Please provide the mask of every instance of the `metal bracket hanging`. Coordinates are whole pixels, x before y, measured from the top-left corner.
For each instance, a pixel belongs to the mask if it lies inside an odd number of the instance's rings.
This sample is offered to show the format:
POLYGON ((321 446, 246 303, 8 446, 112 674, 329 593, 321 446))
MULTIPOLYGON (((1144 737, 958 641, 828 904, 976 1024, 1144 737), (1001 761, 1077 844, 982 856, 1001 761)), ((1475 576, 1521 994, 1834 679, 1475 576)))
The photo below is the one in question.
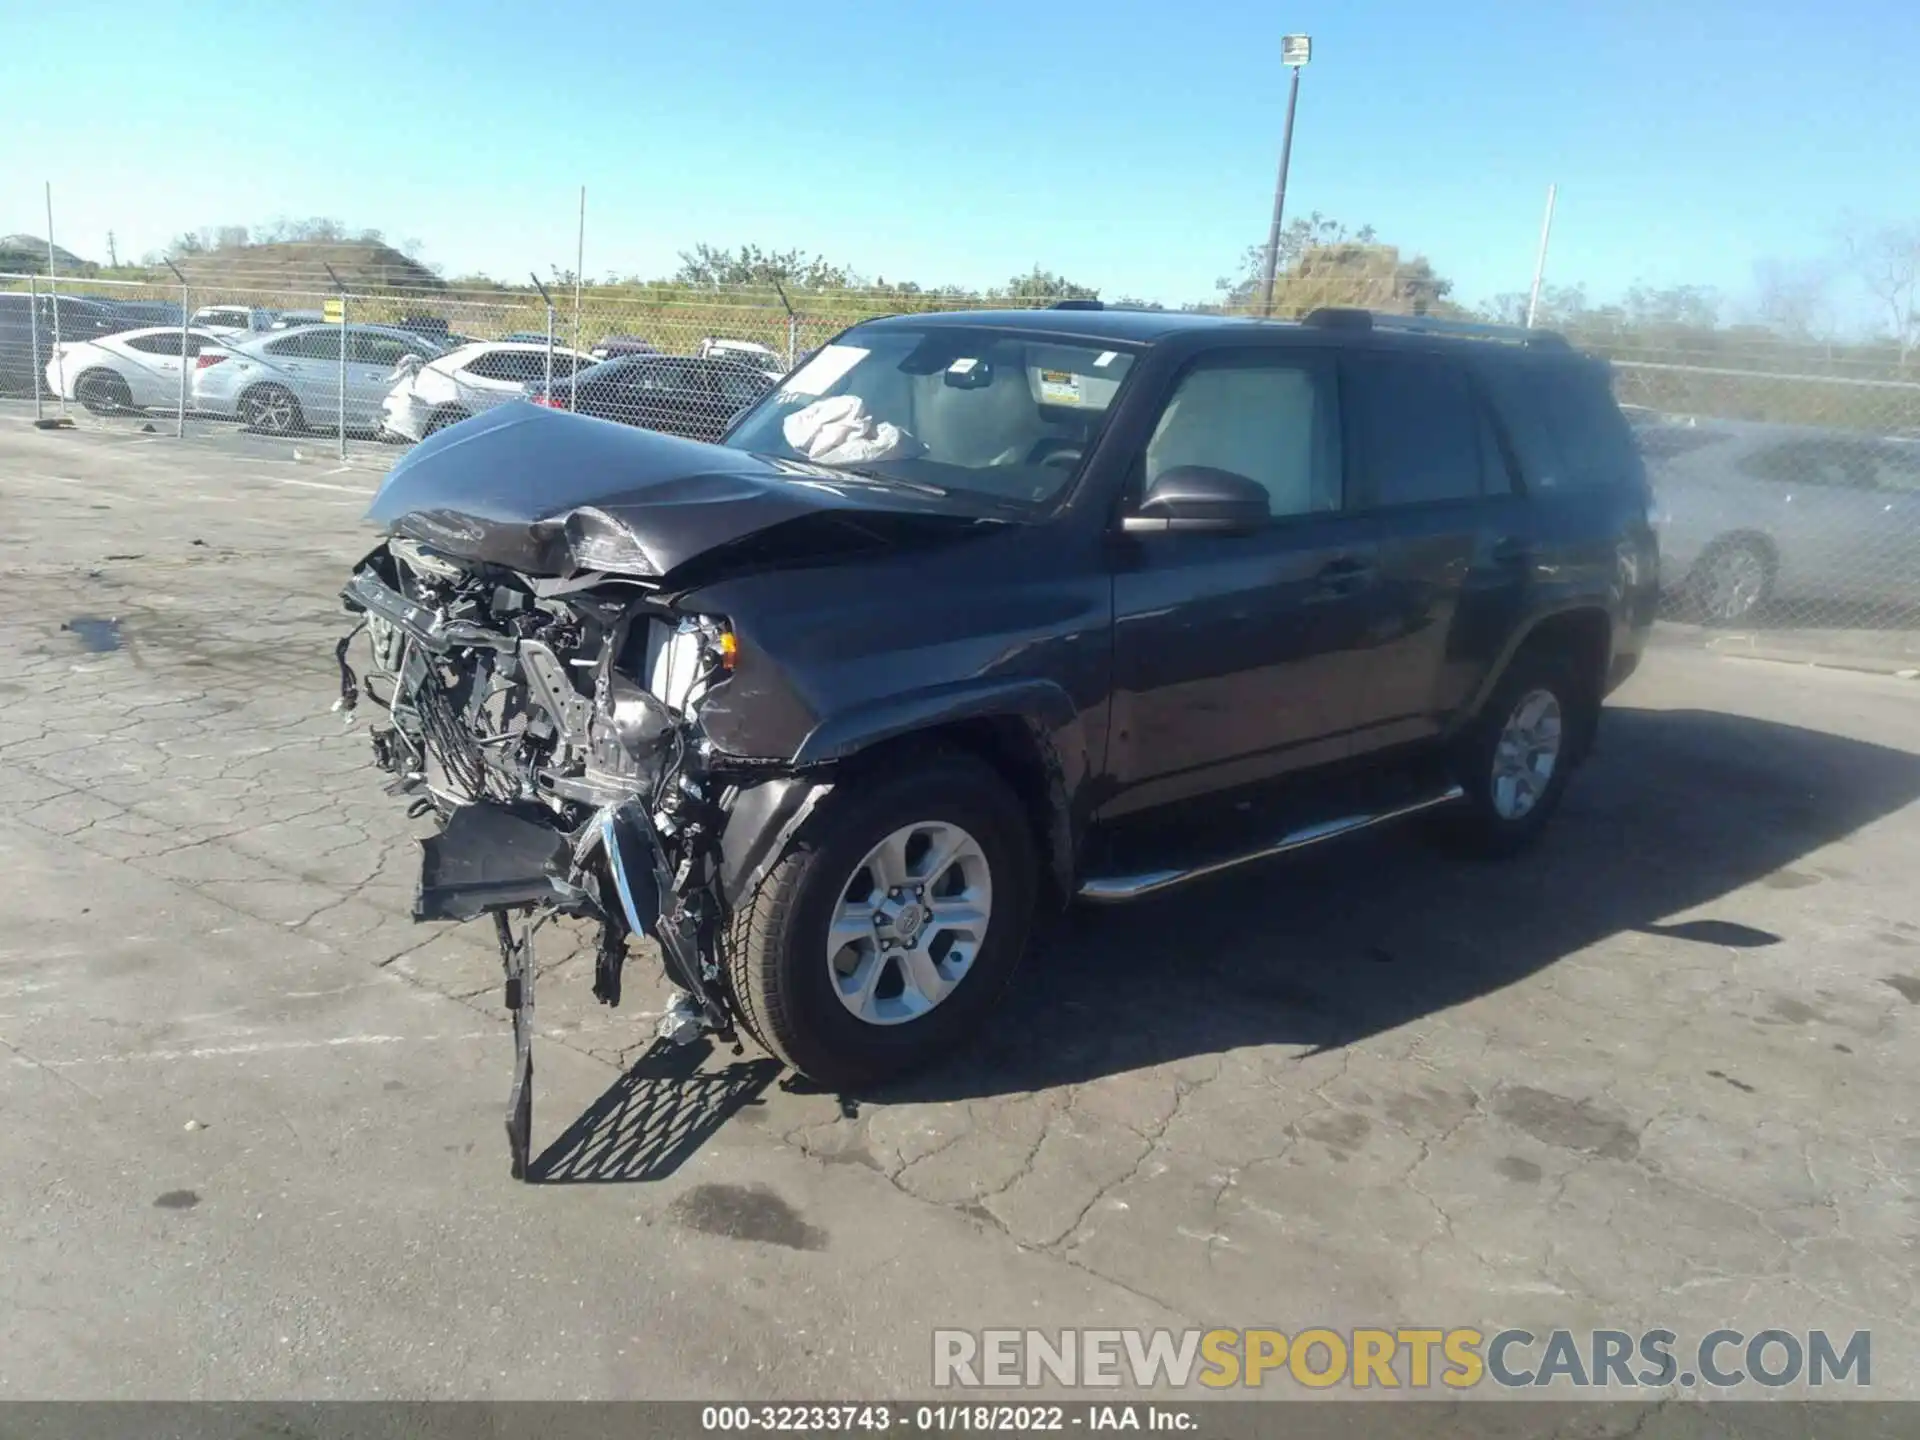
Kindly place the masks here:
POLYGON ((533 1082, 532 1040, 533 1036, 535 970, 532 940, 541 920, 529 917, 516 940, 508 913, 496 910, 493 917, 505 976, 505 1004, 511 1016, 515 1056, 513 1078, 507 1106, 506 1129, 510 1150, 512 1179, 527 1180, 531 1157, 533 1082))

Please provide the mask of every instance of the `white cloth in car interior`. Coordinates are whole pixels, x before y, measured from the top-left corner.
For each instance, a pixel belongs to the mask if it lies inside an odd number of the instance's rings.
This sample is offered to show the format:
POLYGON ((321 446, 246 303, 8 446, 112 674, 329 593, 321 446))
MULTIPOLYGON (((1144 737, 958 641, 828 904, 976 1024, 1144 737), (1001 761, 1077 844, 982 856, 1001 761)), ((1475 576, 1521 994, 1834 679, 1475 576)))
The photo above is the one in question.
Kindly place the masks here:
POLYGON ((826 464, 851 464, 888 459, 913 458, 924 451, 922 444, 896 425, 874 419, 858 395, 840 395, 816 401, 786 417, 782 429, 787 443, 806 458, 826 464))
POLYGON ((1183 466, 1204 466, 1234 472, 1259 483, 1268 490, 1274 515, 1306 514, 1315 509, 1313 479, 1315 396, 1313 377, 1306 371, 1221 368, 1193 372, 1184 382, 1164 414, 1146 450, 1148 484, 1166 471, 1183 466))

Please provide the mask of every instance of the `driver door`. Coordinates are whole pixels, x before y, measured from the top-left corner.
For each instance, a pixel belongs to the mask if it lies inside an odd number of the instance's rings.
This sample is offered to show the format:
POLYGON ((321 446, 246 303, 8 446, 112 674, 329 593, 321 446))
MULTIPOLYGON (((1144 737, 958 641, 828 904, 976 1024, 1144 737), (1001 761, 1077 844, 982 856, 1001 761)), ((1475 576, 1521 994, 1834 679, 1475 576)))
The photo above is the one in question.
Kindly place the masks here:
POLYGON ((1145 451, 1132 493, 1137 498, 1168 470, 1193 464, 1231 471, 1258 482, 1268 493, 1270 519, 1251 534, 1148 533, 1115 537, 1115 695, 1108 754, 1118 790, 1103 819, 1337 760, 1348 753, 1366 678, 1369 625, 1377 588, 1376 547, 1371 522, 1346 510, 1336 366, 1330 356, 1301 346, 1204 354, 1177 379, 1145 451))

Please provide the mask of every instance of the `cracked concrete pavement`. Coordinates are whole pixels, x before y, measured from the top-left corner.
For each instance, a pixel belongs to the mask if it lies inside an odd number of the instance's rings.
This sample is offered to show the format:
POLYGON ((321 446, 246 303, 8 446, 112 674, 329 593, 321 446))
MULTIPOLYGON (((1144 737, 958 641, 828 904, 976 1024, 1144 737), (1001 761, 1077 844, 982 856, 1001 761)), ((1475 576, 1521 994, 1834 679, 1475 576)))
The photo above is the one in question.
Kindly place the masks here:
POLYGON ((658 1057, 646 1042, 663 997, 644 956, 617 1011, 592 1003, 590 937, 559 924, 541 934, 538 1141, 550 1185, 509 1182, 499 1119, 510 1058, 488 933, 409 922, 413 828, 369 765, 364 733, 332 714, 338 583, 369 540, 357 523, 374 478, 364 470, 116 432, 38 433, 0 416, 0 621, 16 664, 0 683, 0 781, 8 894, 0 906, 0 1087, 10 1119, 0 1211, 0 1396, 717 1396, 926 1393, 933 1324, 1474 1325, 1483 1328, 1872 1329, 1876 1397, 1917 1396, 1915 1026, 1919 1019, 1920 689, 1896 678, 1778 667, 1664 645, 1614 702, 1597 756, 1539 851, 1498 867, 1443 861, 1409 833, 1382 836, 1132 911, 1074 916, 1046 937, 984 1041, 940 1071, 858 1099, 785 1091, 755 1054, 658 1057))

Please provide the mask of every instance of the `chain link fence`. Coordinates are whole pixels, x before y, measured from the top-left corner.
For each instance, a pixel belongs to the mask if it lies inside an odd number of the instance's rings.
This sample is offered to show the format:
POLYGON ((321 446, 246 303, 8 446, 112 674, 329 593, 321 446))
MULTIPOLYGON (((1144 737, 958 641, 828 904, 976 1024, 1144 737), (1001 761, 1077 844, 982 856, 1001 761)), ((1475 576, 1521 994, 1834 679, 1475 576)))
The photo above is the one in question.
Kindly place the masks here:
MULTIPOLYGON (((1822 361, 1820 369, 1759 369, 1726 362, 1704 363, 1682 351, 1613 355, 1618 398, 1628 407, 1656 494, 1671 632, 1724 649, 1783 658, 1885 669, 1920 667, 1920 383, 1887 377, 1898 365, 1822 361)), ((1818 347, 1809 346, 1799 360, 1821 360, 1818 347)))
MULTIPOLYGON (((434 430, 513 398, 704 439, 717 438, 731 418, 845 326, 876 315, 958 308, 1049 305, 1053 298, 853 289, 807 292, 781 287, 700 288, 660 284, 460 290, 437 284, 343 285, 323 256, 288 277, 184 261, 164 282, 1 276, 0 391, 79 425, 189 436, 268 435, 356 463, 381 463, 434 430), (575 381, 575 373, 621 357, 634 361, 575 381)), ((1882 668, 1920 667, 1920 388, 1896 357, 1768 340, 1709 351, 1575 332, 1574 342, 1609 356, 1657 491, 1671 635, 1722 648, 1882 668)), ((1357 294, 1351 276, 1283 275, 1274 313, 1289 318, 1323 303, 1422 308, 1421 277, 1388 257, 1357 294)))

